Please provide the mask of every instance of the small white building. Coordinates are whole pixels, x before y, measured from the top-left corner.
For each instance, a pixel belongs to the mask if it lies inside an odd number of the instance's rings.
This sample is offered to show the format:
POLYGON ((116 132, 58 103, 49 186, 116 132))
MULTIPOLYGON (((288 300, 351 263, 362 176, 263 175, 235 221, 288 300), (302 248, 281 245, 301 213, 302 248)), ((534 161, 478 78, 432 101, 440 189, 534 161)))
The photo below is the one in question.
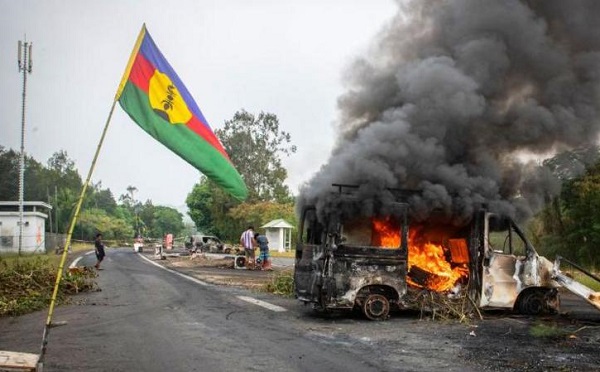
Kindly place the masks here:
POLYGON ((282 219, 276 219, 260 227, 265 229, 265 234, 269 242, 269 248, 272 250, 276 249, 279 252, 284 252, 290 250, 291 246, 291 234, 293 226, 284 220, 282 219))
MULTIPOLYGON (((29 201, 23 203, 23 227, 20 253, 45 253, 45 222, 48 216, 40 210, 48 211, 52 209, 51 205, 43 202, 29 201)), ((20 220, 19 201, 0 201, 0 253, 19 253, 19 243, 20 231, 19 224, 20 220)))

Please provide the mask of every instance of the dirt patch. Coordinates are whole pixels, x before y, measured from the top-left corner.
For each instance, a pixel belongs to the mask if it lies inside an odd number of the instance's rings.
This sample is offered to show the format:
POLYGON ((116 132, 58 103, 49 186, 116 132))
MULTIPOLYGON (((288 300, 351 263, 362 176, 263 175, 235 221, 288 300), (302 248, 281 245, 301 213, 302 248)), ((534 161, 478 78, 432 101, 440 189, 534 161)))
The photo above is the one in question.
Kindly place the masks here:
POLYGON ((175 257, 170 258, 164 262, 169 266, 174 267, 210 267, 221 268, 234 269, 234 262, 233 258, 209 258, 205 255, 194 255, 189 256, 175 257))
POLYGON ((598 353, 600 346, 600 325, 595 322, 588 322, 570 318, 566 316, 540 317, 519 317, 507 314, 487 315, 485 321, 479 322, 468 338, 464 340, 462 347, 462 356, 471 363, 480 366, 482 370, 497 371, 590 371, 597 370, 600 360, 598 353))
POLYGON ((197 256, 167 257, 167 259, 161 261, 157 261, 165 266, 184 273, 200 280, 210 283, 218 285, 236 286, 256 290, 264 290, 268 283, 270 283, 277 274, 285 270, 277 267, 270 271, 235 269, 232 257, 222 258, 215 258, 204 255, 197 256))

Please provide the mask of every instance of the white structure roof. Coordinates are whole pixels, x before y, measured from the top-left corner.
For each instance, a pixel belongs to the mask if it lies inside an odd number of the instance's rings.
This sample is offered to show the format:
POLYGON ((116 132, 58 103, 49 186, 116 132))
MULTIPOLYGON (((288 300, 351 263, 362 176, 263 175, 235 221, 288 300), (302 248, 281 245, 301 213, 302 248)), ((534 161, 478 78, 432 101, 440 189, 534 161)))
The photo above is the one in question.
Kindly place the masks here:
POLYGON ((260 227, 263 228, 288 228, 290 229, 294 227, 283 219, 275 219, 277 220, 273 220, 262 226, 260 227))

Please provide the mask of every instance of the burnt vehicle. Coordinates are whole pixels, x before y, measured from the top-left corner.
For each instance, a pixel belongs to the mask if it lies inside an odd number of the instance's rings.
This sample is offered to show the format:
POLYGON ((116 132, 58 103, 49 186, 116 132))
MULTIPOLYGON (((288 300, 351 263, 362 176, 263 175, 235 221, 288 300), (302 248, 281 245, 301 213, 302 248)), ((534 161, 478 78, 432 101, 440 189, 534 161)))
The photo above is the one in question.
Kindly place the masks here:
POLYGON ((213 253, 225 253, 227 254, 231 252, 231 248, 221 241, 218 237, 211 235, 194 235, 186 237, 184 242, 186 249, 196 252, 213 253))
POLYGON ((510 218, 491 213, 484 208, 477 210, 468 224, 457 226, 433 215, 424 222, 410 222, 408 203, 395 202, 384 215, 363 215, 355 213, 331 212, 319 219, 315 206, 305 206, 301 212, 299 236, 295 260, 295 294, 299 300, 319 310, 349 310, 358 308, 371 320, 386 319, 391 309, 416 309, 414 294, 425 291, 439 292, 449 296, 467 295, 476 307, 483 309, 510 309, 526 314, 558 311, 559 301, 557 288, 559 284, 552 279, 553 263, 537 253, 522 231, 510 218))

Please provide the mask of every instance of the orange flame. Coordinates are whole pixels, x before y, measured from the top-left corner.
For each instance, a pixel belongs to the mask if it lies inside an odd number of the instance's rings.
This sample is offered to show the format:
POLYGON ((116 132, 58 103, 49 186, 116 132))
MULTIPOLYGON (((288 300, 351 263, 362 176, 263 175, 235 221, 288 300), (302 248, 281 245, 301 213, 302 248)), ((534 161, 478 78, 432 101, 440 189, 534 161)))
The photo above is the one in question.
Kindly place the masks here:
MULTIPOLYGON (((461 278, 468 278, 468 249, 465 239, 448 239, 448 256, 442 244, 432 243, 427 237, 422 235, 422 227, 411 227, 408 240, 408 271, 413 267, 417 267, 427 274, 425 283, 418 283, 407 276, 407 280, 410 285, 435 291, 442 292, 451 289, 461 278)), ((371 245, 384 248, 399 248, 401 227, 397 220, 389 217, 372 218, 372 234, 371 245)))
MULTIPOLYGON (((409 284, 419 287, 441 292, 449 290, 462 278, 467 278, 469 273, 467 265, 468 261, 466 262, 455 263, 454 267, 447 259, 444 248, 441 244, 435 244, 429 241, 426 241, 426 237, 419 235, 421 229, 417 228, 412 228, 409 233, 408 250, 408 270, 415 266, 430 274, 425 285, 419 284, 408 278, 409 284)), ((461 260, 468 256, 466 241, 461 238, 462 244, 453 244, 461 254, 461 260)))
POLYGON ((376 219, 378 218, 372 218, 372 232, 371 246, 375 246, 385 248, 400 248, 400 226, 397 221, 389 216, 376 219))

